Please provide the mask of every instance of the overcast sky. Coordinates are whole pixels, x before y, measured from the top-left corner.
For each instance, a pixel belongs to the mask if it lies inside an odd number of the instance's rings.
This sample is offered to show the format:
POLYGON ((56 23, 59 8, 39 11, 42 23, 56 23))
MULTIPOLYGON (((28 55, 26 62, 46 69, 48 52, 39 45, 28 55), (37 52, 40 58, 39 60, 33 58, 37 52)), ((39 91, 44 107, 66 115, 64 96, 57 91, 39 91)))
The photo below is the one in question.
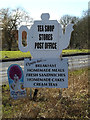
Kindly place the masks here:
POLYGON ((43 13, 50 13, 50 19, 54 19, 59 20, 61 16, 65 15, 66 14, 67 14, 80 17, 82 16, 82 11, 88 10, 88 4, 89 0, 0 0, 0 9, 3 8, 8 8, 8 7, 13 9, 19 7, 23 8, 23 10, 24 8, 26 12, 27 11, 34 20, 38 20, 40 19, 40 15, 43 13))

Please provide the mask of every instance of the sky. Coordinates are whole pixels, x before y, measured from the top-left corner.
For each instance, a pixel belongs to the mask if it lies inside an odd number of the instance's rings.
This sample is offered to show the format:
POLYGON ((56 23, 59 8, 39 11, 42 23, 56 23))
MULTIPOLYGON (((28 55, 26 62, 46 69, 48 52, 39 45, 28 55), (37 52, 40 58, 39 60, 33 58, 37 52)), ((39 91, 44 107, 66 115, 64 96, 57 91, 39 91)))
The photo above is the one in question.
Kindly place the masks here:
POLYGON ((39 20, 41 19, 40 17, 42 13, 49 13, 50 15, 50 19, 55 20, 60 20, 60 18, 64 15, 68 14, 69 15, 80 17, 82 16, 82 12, 86 10, 88 10, 88 4, 89 0, 0 0, 0 9, 3 8, 8 8, 15 9, 19 7, 22 8, 29 13, 31 17, 35 20, 39 20))

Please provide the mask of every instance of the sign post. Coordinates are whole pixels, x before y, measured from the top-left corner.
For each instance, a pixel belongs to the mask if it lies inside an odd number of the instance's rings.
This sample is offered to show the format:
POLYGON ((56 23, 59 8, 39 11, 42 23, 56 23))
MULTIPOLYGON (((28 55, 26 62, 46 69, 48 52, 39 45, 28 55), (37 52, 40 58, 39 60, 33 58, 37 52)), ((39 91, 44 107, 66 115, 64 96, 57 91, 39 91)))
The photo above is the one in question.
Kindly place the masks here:
POLYGON ((25 87, 40 88, 67 88, 68 86, 68 61, 66 58, 62 59, 60 59, 60 56, 62 52, 62 50, 68 47, 70 41, 70 37, 73 30, 73 24, 68 24, 65 30, 65 33, 63 33, 63 30, 61 26, 58 22, 57 20, 49 20, 50 16, 48 13, 43 13, 41 16, 41 20, 34 21, 34 23, 29 30, 27 27, 28 26, 21 26, 19 30, 19 49, 23 52, 31 51, 30 52, 31 54, 33 59, 30 61, 29 59, 25 59, 24 62, 24 79, 25 79, 24 83, 25 87), (22 32, 25 31, 27 32, 27 46, 25 47, 23 47, 22 42, 22 32))

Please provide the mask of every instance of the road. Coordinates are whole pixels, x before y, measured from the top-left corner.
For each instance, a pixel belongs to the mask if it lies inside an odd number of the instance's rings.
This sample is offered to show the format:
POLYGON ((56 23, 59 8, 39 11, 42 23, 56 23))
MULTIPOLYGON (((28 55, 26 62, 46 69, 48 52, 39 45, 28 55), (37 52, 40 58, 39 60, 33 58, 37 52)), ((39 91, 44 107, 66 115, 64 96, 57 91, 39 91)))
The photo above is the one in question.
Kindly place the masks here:
MULTIPOLYGON (((72 69, 76 69, 84 67, 86 67, 90 66, 90 55, 84 55, 82 56, 75 56, 71 57, 73 56, 70 57, 66 57, 64 58, 68 58, 68 61, 69 67, 67 68, 72 69)), ((11 61, 13 62, 9 61, 11 62, 4 62, 0 63, 0 86, 3 82, 4 83, 8 80, 7 75, 7 71, 8 67, 12 64, 19 64, 22 68, 24 71, 24 61, 11 61)))

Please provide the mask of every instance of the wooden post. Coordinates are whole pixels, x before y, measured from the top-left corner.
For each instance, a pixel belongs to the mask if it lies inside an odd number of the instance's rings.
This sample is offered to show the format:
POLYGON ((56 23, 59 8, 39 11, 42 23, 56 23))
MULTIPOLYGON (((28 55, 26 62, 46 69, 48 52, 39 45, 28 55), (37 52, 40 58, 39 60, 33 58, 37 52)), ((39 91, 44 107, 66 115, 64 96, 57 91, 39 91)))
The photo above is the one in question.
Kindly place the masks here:
POLYGON ((63 98, 62 97, 62 88, 60 88, 59 95, 59 99, 63 98))
MULTIPOLYGON (((59 99, 63 98, 62 97, 62 88, 60 88, 59 95, 59 99)), ((60 58, 61 62, 63 60, 62 55, 61 53, 60 58)))
POLYGON ((33 97, 33 100, 36 100, 37 96, 38 89, 35 89, 33 97))
POLYGON ((30 99, 32 99, 32 89, 30 87, 30 99))
MULTIPOLYGON (((32 89, 30 87, 30 99, 32 99, 32 89)), ((29 58, 30 60, 31 62, 31 57, 29 58)))

